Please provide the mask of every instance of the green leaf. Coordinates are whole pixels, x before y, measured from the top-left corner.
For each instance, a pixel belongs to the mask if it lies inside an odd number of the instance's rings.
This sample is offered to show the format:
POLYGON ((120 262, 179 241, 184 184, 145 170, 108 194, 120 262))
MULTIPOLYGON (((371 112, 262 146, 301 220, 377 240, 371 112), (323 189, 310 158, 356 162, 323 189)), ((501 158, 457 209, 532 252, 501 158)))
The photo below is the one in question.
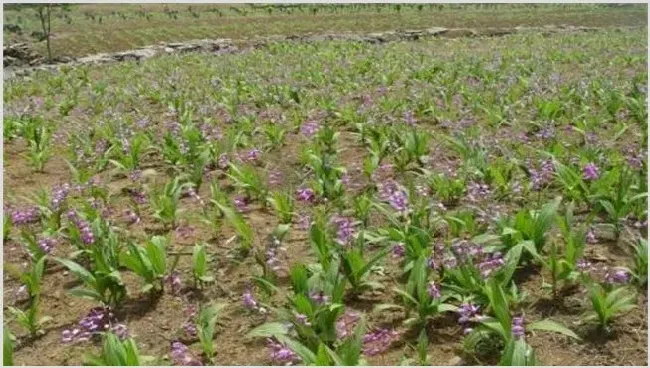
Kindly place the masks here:
POLYGON ((335 366, 345 366, 344 362, 338 354, 325 345, 324 345, 327 352, 334 362, 335 366))
POLYGON ((11 334, 6 326, 3 326, 3 366, 14 366, 13 357, 13 344, 11 334))
POLYGON ((308 348, 304 345, 299 342, 292 339, 285 335, 278 335, 274 336, 279 342, 286 345, 290 349, 296 353, 303 361, 303 365, 311 365, 315 361, 316 357, 314 353, 308 348))
POLYGON ((101 294, 94 290, 92 290, 81 288, 74 288, 69 291, 69 294, 78 297, 80 297, 97 301, 102 302, 104 301, 104 297, 101 294))
POLYGON ((210 283, 214 281, 214 277, 212 276, 203 276, 199 277, 199 280, 206 283, 210 283))
POLYGON ((91 285, 96 285, 96 280, 94 276, 88 271, 83 267, 75 262, 67 259, 55 258, 56 261, 62 264, 85 283, 91 285))
POLYGON ((554 332, 560 333, 570 337, 577 340, 582 340, 574 332, 560 324, 554 321, 547 319, 535 322, 528 325, 527 328, 530 330, 538 330, 554 332))
POLYGON ((197 244, 194 248, 193 257, 193 270, 196 277, 199 278, 205 275, 206 271, 207 262, 206 257, 206 250, 204 245, 197 244))
POLYGON ((261 325, 255 328, 246 335, 248 337, 273 337, 281 335, 287 335, 288 331, 284 324, 279 322, 270 322, 261 325))
POLYGON ((373 311, 378 312, 384 311, 387 310, 403 310, 404 308, 404 306, 395 304, 377 304, 373 309, 373 311))
POLYGON ((314 364, 317 366, 329 366, 330 364, 330 359, 327 350, 326 345, 325 345, 321 342, 318 348, 315 361, 314 364))

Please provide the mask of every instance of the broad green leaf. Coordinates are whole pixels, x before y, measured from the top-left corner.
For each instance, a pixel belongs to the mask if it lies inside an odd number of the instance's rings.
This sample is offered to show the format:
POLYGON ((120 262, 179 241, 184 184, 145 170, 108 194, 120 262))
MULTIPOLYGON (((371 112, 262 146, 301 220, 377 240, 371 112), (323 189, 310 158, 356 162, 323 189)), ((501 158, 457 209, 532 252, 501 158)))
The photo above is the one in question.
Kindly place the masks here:
POLYGON ((574 332, 560 324, 548 319, 543 320, 535 322, 528 325, 527 328, 530 330, 540 330, 560 333, 575 339, 577 340, 581 340, 574 332))
POLYGON ((280 335, 284 335, 288 333, 286 326, 282 323, 278 322, 270 322, 261 325, 255 328, 246 335, 248 337, 272 337, 280 335))

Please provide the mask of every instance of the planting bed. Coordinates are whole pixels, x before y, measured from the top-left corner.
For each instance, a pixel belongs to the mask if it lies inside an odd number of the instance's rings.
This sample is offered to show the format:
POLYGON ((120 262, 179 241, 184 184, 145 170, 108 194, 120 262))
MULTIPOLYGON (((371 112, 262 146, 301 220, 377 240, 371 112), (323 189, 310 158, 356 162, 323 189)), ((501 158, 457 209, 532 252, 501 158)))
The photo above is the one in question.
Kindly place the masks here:
POLYGON ((647 365, 647 29, 564 34, 521 33, 494 38, 435 39, 374 45, 353 41, 280 42, 237 54, 164 56, 103 66, 86 66, 4 83, 4 318, 15 365, 79 365, 97 359, 109 365, 119 349, 102 353, 102 341, 113 335, 124 347, 137 346, 140 364, 269 365, 299 364, 436 365, 482 365, 535 363, 549 365, 647 365))

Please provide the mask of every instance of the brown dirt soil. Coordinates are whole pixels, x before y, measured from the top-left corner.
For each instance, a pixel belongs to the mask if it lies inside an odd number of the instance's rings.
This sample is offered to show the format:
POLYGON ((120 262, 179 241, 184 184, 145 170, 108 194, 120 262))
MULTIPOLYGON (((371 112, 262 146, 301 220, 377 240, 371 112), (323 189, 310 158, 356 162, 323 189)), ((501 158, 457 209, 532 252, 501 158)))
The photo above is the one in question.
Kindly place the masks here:
MULTIPOLYGON (((216 363, 220 365, 251 365, 270 364, 263 340, 247 340, 242 337, 265 318, 244 311, 240 298, 253 271, 257 268, 251 256, 240 262, 224 243, 234 234, 226 225, 222 226, 216 238, 213 230, 198 221, 192 221, 193 230, 187 237, 175 237, 172 252, 191 253, 190 246, 198 242, 208 243, 213 261, 210 266, 218 281, 198 294, 189 287, 190 257, 182 257, 178 266, 186 286, 180 296, 164 295, 153 303, 149 297, 140 294, 137 277, 124 271, 126 285, 130 293, 123 307, 117 313, 119 320, 125 323, 138 342, 143 354, 159 357, 168 357, 171 340, 182 335, 181 325, 185 322, 185 310, 191 300, 215 300, 228 303, 218 328, 216 363)), ((564 298, 562 304, 549 299, 550 292, 541 289, 542 276, 537 273, 530 274, 520 286, 531 295, 524 313, 529 321, 550 318, 571 327, 585 340, 580 344, 555 334, 537 332, 528 338, 541 361, 549 365, 610 365, 614 364, 645 365, 647 361, 647 295, 640 295, 638 307, 614 323, 611 335, 605 336, 589 325, 580 324, 576 317, 590 308, 587 296, 579 291, 564 298)), ((18 365, 80 365, 89 345, 69 345, 61 343, 61 331, 72 326, 94 305, 90 302, 67 296, 66 291, 76 285, 76 279, 51 261, 49 267, 54 270, 44 278, 42 314, 55 317, 45 330, 45 335, 33 341, 26 341, 16 348, 15 359, 18 365)), ((55 157, 48 163, 45 174, 34 174, 20 155, 26 149, 21 142, 5 143, 5 157, 18 157, 5 162, 5 194, 20 195, 31 193, 37 188, 64 182, 68 177, 67 167, 61 158, 55 157)), ((438 318, 429 329, 429 355, 432 365, 456 364, 463 333, 452 316, 438 318)), ((402 327, 404 316, 401 312, 372 312, 374 304, 392 301, 394 294, 388 290, 365 293, 349 307, 369 313, 370 325, 395 327, 407 336, 414 335, 402 327)), ((293 229, 287 242, 286 264, 311 259, 306 232, 293 229)), ((411 357, 417 336, 411 336, 407 345, 404 338, 394 344, 387 353, 367 359, 370 365, 393 365, 407 353, 411 357)), ((243 216, 258 234, 267 234, 278 224, 274 214, 260 208, 252 207, 243 216)), ((15 234, 4 246, 5 262, 21 265, 27 260, 20 253, 19 235, 15 234)), ((589 247, 587 254, 594 254, 612 264, 624 258, 611 250, 620 248, 600 244, 589 247)), ((351 164, 360 152, 351 135, 342 133, 341 140, 346 148, 341 158, 347 164, 351 164)), ((16 281, 5 275, 4 301, 7 306, 15 304, 16 281)), ((296 144, 289 144, 285 149, 288 153, 276 159, 287 167, 297 162, 296 144)), ((399 270, 396 262, 389 260, 379 281, 397 278, 399 270)), ((143 217, 143 221, 130 229, 136 232, 147 232, 158 227, 151 218, 143 217)), ((118 194, 129 180, 114 178, 110 183, 111 192, 118 194)), ((181 206, 190 214, 199 206, 187 197, 181 206)), ((200 196, 209 197, 209 187, 201 187, 200 196)), ((282 296, 276 295, 269 302, 282 304, 282 296)), ((256 248, 263 248, 262 237, 258 236, 256 248)), ((120 213, 124 204, 118 201, 115 213, 120 213)), ((468 358, 460 363, 481 364, 468 358)), ((280 276, 279 285, 286 285, 287 279, 280 276)), ((194 354, 199 355, 198 347, 192 347, 194 354)), ((491 359, 482 363, 497 364, 491 359)), ((19 330, 14 325, 9 324, 13 331, 19 330)))

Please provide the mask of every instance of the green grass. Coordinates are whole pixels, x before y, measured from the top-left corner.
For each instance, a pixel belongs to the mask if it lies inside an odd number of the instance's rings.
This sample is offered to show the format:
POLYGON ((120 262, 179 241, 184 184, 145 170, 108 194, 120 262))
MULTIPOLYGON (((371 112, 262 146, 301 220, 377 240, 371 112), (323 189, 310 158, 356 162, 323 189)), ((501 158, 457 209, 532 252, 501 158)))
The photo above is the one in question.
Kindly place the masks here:
MULTIPOLYGON (((204 38, 226 38, 239 39, 263 36, 336 32, 369 32, 399 29, 415 29, 431 27, 470 28, 562 25, 602 27, 647 26, 647 6, 611 7, 599 5, 564 5, 550 4, 537 6, 523 5, 480 6, 476 5, 440 6, 435 4, 417 5, 404 5, 398 10, 395 5, 335 6, 329 5, 289 7, 275 7, 214 5, 159 4, 143 5, 90 4, 72 6, 66 11, 57 7, 53 14, 52 22, 53 44, 53 56, 80 56, 102 52, 112 52, 141 47, 163 41, 172 42, 204 38)), ((5 6, 4 22, 22 26, 22 35, 4 32, 5 44, 19 41, 33 43, 38 52, 45 54, 45 43, 35 41, 31 34, 41 28, 34 9, 9 7, 5 6)))

